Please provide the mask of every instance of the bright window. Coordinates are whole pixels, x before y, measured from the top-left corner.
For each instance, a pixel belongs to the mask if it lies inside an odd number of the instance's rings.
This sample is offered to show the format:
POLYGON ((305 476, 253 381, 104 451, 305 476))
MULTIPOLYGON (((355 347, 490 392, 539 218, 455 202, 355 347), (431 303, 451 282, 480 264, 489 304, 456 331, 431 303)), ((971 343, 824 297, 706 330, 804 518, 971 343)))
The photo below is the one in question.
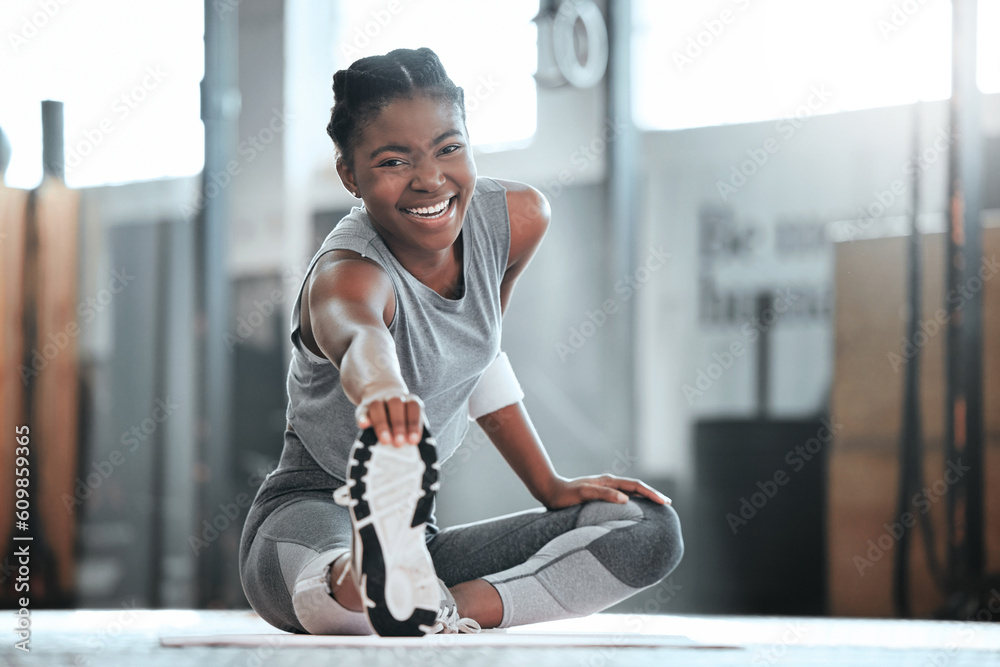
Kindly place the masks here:
POLYGON ((170 0, 135 2, 131 0, 6 2, 0 21, 0 64, 4 92, 0 97, 0 124, 12 144, 12 160, 5 178, 8 186, 32 189, 42 179, 41 100, 50 99, 64 102, 66 179, 69 186, 77 187, 198 174, 204 165, 204 133, 200 115, 200 84, 204 65, 203 22, 204 3, 199 0, 170 0))
POLYGON ((533 136, 536 126, 536 88, 533 76, 537 64, 536 31, 531 19, 538 13, 539 0, 506 0, 502 2, 470 2, 466 0, 359 0, 339 3, 339 38, 333 48, 335 68, 343 69, 359 58, 385 53, 395 48, 429 47, 438 55, 452 80, 465 90, 468 129, 473 143, 480 148, 491 149, 526 143, 533 136))
MULTIPOLYGON (((634 111, 636 123, 645 130, 664 130, 785 118, 809 102, 813 114, 905 104, 920 100, 936 100, 950 97, 951 4, 942 0, 841 0, 831 3, 788 0, 722 0, 708 4, 668 0, 634 0, 634 111)), ((1000 92, 1000 0, 979 0, 979 84, 982 92, 1000 92)))

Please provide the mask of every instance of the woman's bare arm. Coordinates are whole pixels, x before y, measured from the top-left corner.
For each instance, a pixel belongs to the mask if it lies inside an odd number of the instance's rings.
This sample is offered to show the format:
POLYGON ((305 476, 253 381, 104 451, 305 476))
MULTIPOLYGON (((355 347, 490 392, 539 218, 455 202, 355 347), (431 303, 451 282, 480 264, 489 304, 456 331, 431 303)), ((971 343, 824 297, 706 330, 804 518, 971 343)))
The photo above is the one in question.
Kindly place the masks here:
POLYGON ((411 394, 401 374, 394 343, 387 326, 392 319, 395 303, 391 281, 383 268, 351 251, 336 251, 323 256, 314 268, 302 297, 304 336, 308 335, 325 357, 339 369, 345 395, 358 407, 357 420, 360 428, 373 427, 381 443, 400 445, 419 442, 422 430, 423 408, 419 398, 411 394))
MULTIPOLYGON (((626 502, 629 494, 639 495, 661 504, 671 502, 667 498, 639 480, 605 475, 566 479, 557 474, 523 404, 519 402, 484 416, 477 420, 498 450, 535 498, 550 508, 564 507, 592 500, 603 500, 611 502, 626 502)), ((501 302, 504 312, 516 281, 524 271, 544 237, 551 215, 547 201, 538 191, 519 183, 499 181, 506 187, 511 229, 511 246, 507 269, 501 287, 501 302)))

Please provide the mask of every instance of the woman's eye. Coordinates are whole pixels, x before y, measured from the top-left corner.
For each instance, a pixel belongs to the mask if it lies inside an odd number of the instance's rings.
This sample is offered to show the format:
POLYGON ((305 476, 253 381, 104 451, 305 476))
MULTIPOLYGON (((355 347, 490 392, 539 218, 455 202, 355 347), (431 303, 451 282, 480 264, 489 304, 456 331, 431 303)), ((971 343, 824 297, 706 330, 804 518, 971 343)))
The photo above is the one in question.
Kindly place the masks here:
POLYGON ((392 158, 393 159, 388 159, 382 162, 379 166, 388 167, 393 167, 398 166, 403 164, 403 161, 398 159, 392 158))
POLYGON ((461 148, 461 144, 454 144, 444 147, 441 151, 442 154, 447 154, 455 152, 461 148))

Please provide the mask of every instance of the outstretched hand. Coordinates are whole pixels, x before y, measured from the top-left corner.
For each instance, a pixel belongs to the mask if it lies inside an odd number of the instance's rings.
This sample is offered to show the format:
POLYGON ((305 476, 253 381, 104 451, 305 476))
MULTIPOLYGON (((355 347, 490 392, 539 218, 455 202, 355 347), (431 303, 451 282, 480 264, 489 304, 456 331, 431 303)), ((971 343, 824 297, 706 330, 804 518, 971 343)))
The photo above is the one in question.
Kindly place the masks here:
POLYGON ((671 499, 663 495, 644 483, 638 480, 606 474, 572 479, 558 478, 543 501, 544 505, 550 509, 557 509, 571 506, 589 501, 600 500, 617 503, 628 502, 629 494, 646 498, 658 504, 671 504, 671 499))
POLYGON ((380 443, 398 446, 418 444, 422 435, 424 419, 424 404, 418 396, 395 387, 389 387, 382 389, 373 388, 362 400, 357 407, 355 414, 357 424, 362 429, 372 427, 380 443))

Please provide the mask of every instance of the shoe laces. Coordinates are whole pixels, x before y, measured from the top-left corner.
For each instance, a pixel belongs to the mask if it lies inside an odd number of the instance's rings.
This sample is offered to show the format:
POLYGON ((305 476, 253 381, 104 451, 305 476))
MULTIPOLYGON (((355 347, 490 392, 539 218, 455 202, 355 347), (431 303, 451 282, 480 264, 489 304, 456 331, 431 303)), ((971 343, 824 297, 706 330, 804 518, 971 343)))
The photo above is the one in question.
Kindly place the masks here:
POLYGON ((461 617, 458 612, 456 601, 444 583, 438 579, 442 594, 442 601, 435 622, 431 627, 427 634, 473 634, 481 632, 481 625, 473 619, 461 617))
POLYGON ((358 503, 350 496, 351 488, 353 485, 353 480, 337 488, 333 493, 333 498, 336 504, 341 506, 350 507, 355 505, 358 503))
MULTIPOLYGON (((350 575, 361 591, 359 575, 360 569, 359 556, 356 543, 352 543, 351 556, 340 574, 334 584, 337 587, 341 586, 346 577, 350 575)), ((353 479, 347 483, 335 489, 332 495, 334 500, 337 505, 348 507, 357 506, 357 501, 350 494, 351 489, 354 484, 353 479)), ((370 606, 367 596, 363 594, 363 600, 370 606)))

